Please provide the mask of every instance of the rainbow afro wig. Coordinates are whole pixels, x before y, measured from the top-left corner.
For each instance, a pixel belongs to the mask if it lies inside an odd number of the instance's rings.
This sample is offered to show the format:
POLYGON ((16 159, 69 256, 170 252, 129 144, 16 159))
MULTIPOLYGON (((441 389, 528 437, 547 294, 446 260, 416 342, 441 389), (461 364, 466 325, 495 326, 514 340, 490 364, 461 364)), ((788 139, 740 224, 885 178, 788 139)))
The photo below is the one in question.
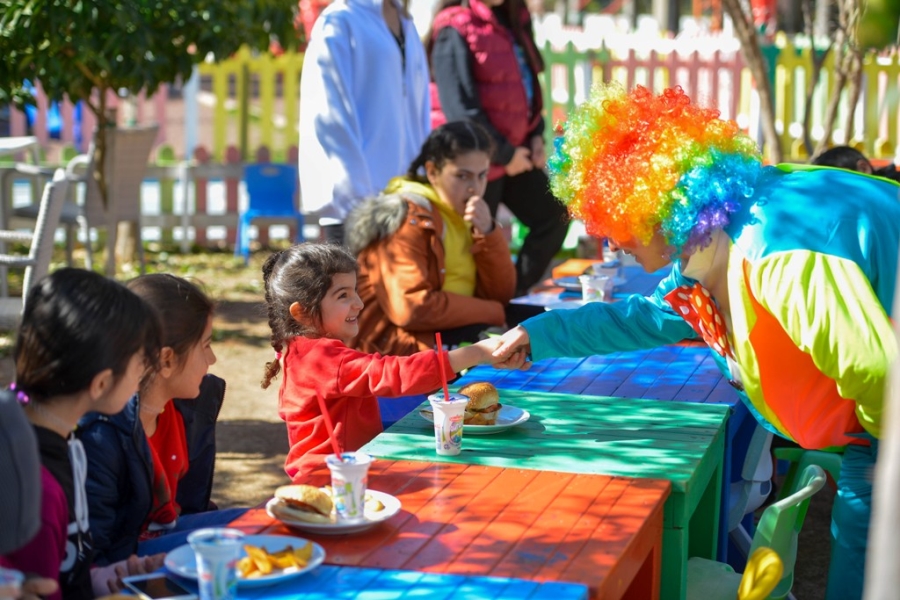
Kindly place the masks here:
POLYGON ((712 231, 729 224, 729 216, 740 208, 742 200, 750 196, 762 166, 757 145, 732 122, 719 119, 719 111, 694 106, 680 87, 669 88, 656 96, 640 85, 628 94, 618 83, 594 86, 588 100, 571 114, 549 160, 551 189, 558 199, 566 204, 571 215, 583 221, 589 233, 623 243, 634 240, 646 244, 659 230, 678 255, 708 245, 712 231))

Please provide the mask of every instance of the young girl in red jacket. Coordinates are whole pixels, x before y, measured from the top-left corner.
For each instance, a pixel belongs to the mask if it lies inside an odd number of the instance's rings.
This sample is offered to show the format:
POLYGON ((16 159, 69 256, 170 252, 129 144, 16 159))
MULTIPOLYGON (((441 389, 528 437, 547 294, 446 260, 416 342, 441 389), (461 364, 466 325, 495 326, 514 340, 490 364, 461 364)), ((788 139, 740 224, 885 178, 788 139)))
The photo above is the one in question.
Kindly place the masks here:
POLYGON ((290 446, 285 465, 286 474, 294 480, 321 463, 333 450, 320 407, 320 398, 327 408, 334 427, 334 434, 341 452, 357 450, 383 430, 376 396, 400 396, 431 393, 441 387, 441 360, 445 373, 454 374, 478 364, 491 362, 495 341, 487 340, 446 352, 423 351, 409 356, 385 356, 361 352, 348 347, 359 331, 358 319, 364 305, 357 293, 357 261, 345 248, 329 244, 304 243, 271 255, 262 266, 272 343, 277 359, 267 364, 261 386, 266 389, 275 375, 284 370, 279 396, 279 416, 286 422, 290 446))

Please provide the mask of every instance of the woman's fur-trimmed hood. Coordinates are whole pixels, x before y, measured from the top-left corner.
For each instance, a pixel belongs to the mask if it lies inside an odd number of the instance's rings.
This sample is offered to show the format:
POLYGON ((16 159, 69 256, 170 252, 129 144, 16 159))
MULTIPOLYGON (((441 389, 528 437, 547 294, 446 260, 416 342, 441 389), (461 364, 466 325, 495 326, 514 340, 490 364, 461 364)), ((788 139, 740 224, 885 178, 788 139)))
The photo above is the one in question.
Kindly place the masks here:
POLYGON ((345 232, 347 244, 350 250, 354 255, 358 255, 367 247, 373 243, 391 236, 397 231, 407 217, 408 207, 407 201, 411 201, 421 206, 430 212, 432 207, 430 201, 422 196, 407 192, 401 193, 383 194, 373 198, 366 199, 349 214, 345 222, 345 232))

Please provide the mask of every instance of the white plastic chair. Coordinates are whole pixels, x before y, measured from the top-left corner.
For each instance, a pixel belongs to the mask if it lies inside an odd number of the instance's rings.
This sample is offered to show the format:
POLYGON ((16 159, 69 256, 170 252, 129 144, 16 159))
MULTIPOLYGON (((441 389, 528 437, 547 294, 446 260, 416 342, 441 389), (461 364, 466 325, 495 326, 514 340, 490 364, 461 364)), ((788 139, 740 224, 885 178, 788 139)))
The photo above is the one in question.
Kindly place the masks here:
MULTIPOLYGON (((817 465, 810 465, 801 474, 798 480, 798 488, 789 496, 772 504, 763 511, 751 544, 751 555, 761 547, 771 548, 778 554, 783 566, 783 574, 767 597, 778 599, 788 597, 792 586, 797 553, 798 535, 805 518, 810 498, 824 486, 826 479, 825 471, 817 465)), ((698 557, 688 559, 687 600, 734 600, 737 596, 742 576, 734 572, 729 565, 698 557)))
POLYGON ((33 285, 48 272, 53 251, 55 232, 60 222, 60 217, 69 187, 69 182, 63 169, 57 169, 52 180, 45 184, 33 233, 17 231, 0 230, 0 241, 9 242, 30 243, 28 256, 8 254, 0 254, 0 265, 9 268, 25 268, 22 297, 0 297, 0 322, 5 327, 14 327, 19 321, 28 293, 33 285))
POLYGON ((158 132, 158 125, 144 127, 111 129, 107 135, 106 142, 105 169, 109 206, 104 206, 99 187, 92 174, 95 140, 86 154, 77 156, 70 161, 66 168, 70 179, 86 183, 86 188, 83 207, 84 221, 84 232, 87 250, 86 267, 91 270, 93 259, 90 241, 90 229, 107 227, 106 248, 107 254, 105 271, 108 276, 115 276, 115 250, 118 222, 135 222, 137 226, 138 255, 142 273, 146 269, 141 236, 141 188, 147 169, 150 154, 158 132))

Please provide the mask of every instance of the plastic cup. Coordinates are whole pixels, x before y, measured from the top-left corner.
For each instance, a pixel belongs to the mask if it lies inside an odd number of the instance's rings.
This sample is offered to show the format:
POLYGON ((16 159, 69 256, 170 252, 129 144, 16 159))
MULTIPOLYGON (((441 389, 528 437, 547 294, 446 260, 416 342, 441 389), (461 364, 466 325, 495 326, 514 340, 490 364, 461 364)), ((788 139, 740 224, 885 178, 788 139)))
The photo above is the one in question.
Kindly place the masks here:
POLYGON ((589 302, 600 301, 604 302, 611 301, 613 293, 614 282, 612 277, 605 275, 591 275, 587 274, 579 277, 580 282, 582 286, 582 296, 584 302, 589 302))
POLYGON ((368 471, 373 459, 370 455, 362 452, 343 452, 340 460, 337 455, 333 454, 326 456, 326 463, 331 472, 332 494, 338 521, 350 523, 363 521, 365 517, 365 495, 367 488, 367 479, 368 471))
POLYGON ((613 278, 618 277, 621 271, 619 263, 595 263, 587 274, 598 275, 604 275, 613 278))
POLYGON ((604 246, 603 249, 602 254, 604 262, 618 262, 619 258, 619 252, 611 250, 608 246, 604 246))
POLYGON ((469 400, 468 396, 456 393, 451 393, 448 401, 446 400, 442 391, 428 396, 433 412, 436 451, 438 455, 447 455, 452 456, 460 454, 463 434, 463 424, 465 408, 469 400))
POLYGON ((13 600, 19 598, 21 594, 21 587, 25 578, 23 573, 14 569, 0 568, 0 600, 13 600))
POLYGON ((187 541, 195 552, 197 568, 200 600, 232 600, 236 597, 237 579, 236 564, 239 558, 244 534, 240 530, 228 528, 204 528, 193 532, 188 536, 187 541))

